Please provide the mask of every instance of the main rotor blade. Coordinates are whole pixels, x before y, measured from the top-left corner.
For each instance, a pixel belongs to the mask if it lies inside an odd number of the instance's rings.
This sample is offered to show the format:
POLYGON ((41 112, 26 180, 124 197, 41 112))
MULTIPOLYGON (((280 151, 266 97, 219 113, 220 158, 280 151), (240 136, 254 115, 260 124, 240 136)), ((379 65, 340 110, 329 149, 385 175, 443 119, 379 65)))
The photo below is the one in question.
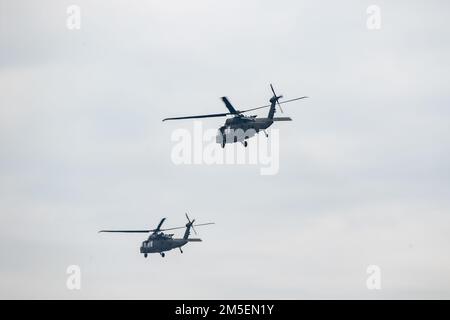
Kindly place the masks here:
MULTIPOLYGON (((100 230, 99 233, 147 233, 156 231, 158 230, 156 229, 152 229, 150 230, 100 230)), ((170 230, 183 229, 187 227, 183 226, 181 227, 176 227, 172 228, 160 229, 158 231, 168 231, 170 230)), ((194 225, 195 227, 200 226, 215 224, 214 222, 209 222, 211 223, 206 223, 198 224, 194 225)))
POLYGON ((203 118, 222 117, 233 114, 231 113, 217 113, 219 114, 214 114, 198 115, 190 116, 176 117, 166 118, 161 121, 174 120, 188 119, 203 118))
POLYGON ((167 218, 162 218, 162 219, 155 230, 157 231, 158 229, 159 231, 162 225, 166 219, 167 218))
POLYGON ((197 224, 194 225, 195 227, 200 226, 211 225, 216 223, 212 222, 211 223, 207 223, 197 224))
POLYGON ((227 108, 230 112, 230 114, 237 114, 238 112, 232 105, 228 99, 228 98, 224 96, 224 97, 221 98, 227 108))
MULTIPOLYGON (((272 105, 267 105, 259 107, 244 110, 240 111, 237 112, 242 113, 243 113, 256 110, 270 107, 272 105)), ((302 96, 304 97, 301 97, 284 101, 278 103, 281 104, 288 103, 294 101, 306 98, 309 98, 306 96, 302 96)))
POLYGON ((148 233, 153 231, 155 230, 102 230, 98 232, 101 233, 148 233))
POLYGON ((180 227, 176 227, 164 229, 159 230, 161 231, 165 231, 174 230, 187 228, 184 226, 180 227))
MULTIPOLYGON (((186 227, 187 226, 184 226, 180 227, 176 227, 172 228, 162 229, 159 231, 166 231, 180 229, 185 229, 186 227)), ((208 225, 214 224, 216 223, 213 222, 209 223, 197 224, 193 225, 194 227, 208 225)))
POLYGON ((278 103, 282 104, 287 103, 298 100, 306 98, 308 98, 308 96, 303 96, 301 97, 292 99, 280 102, 278 103))

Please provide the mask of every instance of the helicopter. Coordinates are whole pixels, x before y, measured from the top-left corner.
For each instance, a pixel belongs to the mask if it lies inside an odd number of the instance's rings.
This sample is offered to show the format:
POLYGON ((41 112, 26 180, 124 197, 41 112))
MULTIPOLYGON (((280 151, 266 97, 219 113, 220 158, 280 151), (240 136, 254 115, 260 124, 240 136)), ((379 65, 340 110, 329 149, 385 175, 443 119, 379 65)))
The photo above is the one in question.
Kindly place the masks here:
POLYGON ((269 85, 273 95, 270 100, 270 104, 259 107, 243 110, 236 110, 225 95, 221 98, 229 112, 223 113, 201 115, 177 117, 166 118, 162 121, 201 118, 222 117, 232 115, 234 117, 226 119, 225 124, 219 128, 216 138, 216 142, 221 144, 222 148, 224 148, 226 143, 232 143, 241 142, 246 148, 248 144, 246 140, 263 130, 267 138, 268 134, 265 130, 271 126, 276 121, 291 121, 291 117, 274 117, 277 104, 283 114, 281 104, 282 104, 306 98, 309 98, 305 96, 284 101, 278 101, 284 96, 276 94, 272 84, 269 85), (270 107, 268 114, 266 118, 259 118, 255 115, 247 116, 243 113, 270 107))
POLYGON ((186 212, 186 216, 188 223, 183 227, 177 227, 164 229, 160 229, 166 218, 162 218, 156 229, 148 230, 102 230, 98 233, 150 233, 147 240, 143 241, 139 252, 143 254, 146 259, 149 253, 159 253, 161 257, 165 257, 165 252, 179 247, 180 252, 183 253, 181 247, 190 242, 199 242, 203 240, 196 238, 189 238, 191 228, 197 236, 197 233, 194 226, 201 226, 214 224, 213 222, 194 225, 195 219, 191 220, 186 212), (186 228, 183 238, 173 238, 173 234, 164 234, 163 231, 181 229, 186 228))

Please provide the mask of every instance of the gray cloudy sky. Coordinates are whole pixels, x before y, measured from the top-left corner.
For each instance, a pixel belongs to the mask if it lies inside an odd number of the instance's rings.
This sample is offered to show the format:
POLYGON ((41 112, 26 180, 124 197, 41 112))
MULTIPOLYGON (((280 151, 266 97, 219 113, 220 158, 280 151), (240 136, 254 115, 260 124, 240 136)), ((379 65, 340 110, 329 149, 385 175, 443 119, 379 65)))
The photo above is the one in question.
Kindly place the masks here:
MULTIPOLYGON (((366 298, 450 298, 450 134, 449 1, 129 1, 14 1, 0 0, 0 298, 148 298, 152 299, 209 298, 366 298), (171 133, 178 128, 192 129, 192 122, 161 123, 165 116, 225 111, 219 97, 226 94, 239 109, 265 104, 270 97, 269 82, 288 98, 306 94, 312 98, 283 108, 295 121, 277 124, 281 134, 280 171, 276 176, 261 176, 256 166, 175 166, 171 160, 171 133), (199 230, 204 242, 185 246, 185 253, 169 252, 164 260, 155 254, 145 260, 138 252, 143 235, 103 235, 96 232, 104 228, 153 228, 161 217, 167 217, 167 226, 184 224, 185 210, 200 221, 214 221, 218 224, 199 230), (81 291, 71 291, 66 288, 66 266, 79 264, 82 274, 81 291), (373 264, 381 267, 382 291, 366 289, 366 267, 373 264), (66 28, 67 5, 78 4, 82 12, 81 30, 71 31, 66 28), (366 8, 373 3, 381 8, 381 30, 366 29, 366 8)), ((223 119, 204 120, 205 128, 218 128, 223 119)))

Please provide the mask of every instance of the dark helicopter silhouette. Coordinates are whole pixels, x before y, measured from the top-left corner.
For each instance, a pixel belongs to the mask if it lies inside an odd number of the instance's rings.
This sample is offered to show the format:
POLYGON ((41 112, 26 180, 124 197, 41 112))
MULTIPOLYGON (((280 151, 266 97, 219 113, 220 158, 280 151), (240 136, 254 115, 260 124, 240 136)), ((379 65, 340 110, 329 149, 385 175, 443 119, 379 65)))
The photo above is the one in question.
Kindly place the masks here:
POLYGON ((191 221, 186 212, 186 216, 188 223, 183 227, 177 227, 164 229, 160 229, 166 218, 163 218, 158 225, 156 229, 146 230, 103 230, 99 231, 101 233, 105 232, 110 233, 150 233, 147 240, 143 241, 140 250, 146 259, 149 253, 159 253, 163 257, 165 257, 165 252, 179 247, 180 252, 183 253, 181 247, 190 242, 199 242, 203 240, 196 238, 189 238, 191 228, 195 234, 197 234, 193 226, 201 226, 214 224, 213 222, 194 225, 195 219, 191 221), (173 238, 173 234, 164 234, 163 231, 181 229, 186 228, 183 238, 173 238))
POLYGON ((269 105, 243 110, 236 110, 226 96, 221 98, 229 112, 227 113, 222 113, 201 115, 177 117, 166 118, 162 121, 172 120, 191 119, 201 118, 222 117, 230 115, 234 116, 226 120, 224 125, 220 128, 216 138, 216 142, 221 144, 222 148, 228 143, 242 142, 246 148, 247 142, 245 140, 255 135, 261 131, 265 132, 266 137, 269 137, 265 130, 269 127, 276 121, 291 121, 291 117, 274 117, 276 110, 276 105, 278 105, 282 114, 283 112, 280 104, 291 102, 302 99, 307 98, 306 96, 301 97, 280 102, 279 99, 283 97, 282 95, 277 96, 271 83, 270 87, 273 94, 269 105), (270 107, 267 118, 259 118, 255 115, 247 116, 243 113, 269 107, 270 107))

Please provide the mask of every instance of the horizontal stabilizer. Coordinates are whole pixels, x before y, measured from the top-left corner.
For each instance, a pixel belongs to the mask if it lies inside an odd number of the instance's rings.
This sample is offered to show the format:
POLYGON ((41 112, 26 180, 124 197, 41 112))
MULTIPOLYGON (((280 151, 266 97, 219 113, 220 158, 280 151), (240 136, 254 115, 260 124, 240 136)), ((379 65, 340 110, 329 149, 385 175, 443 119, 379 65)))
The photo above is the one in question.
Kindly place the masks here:
POLYGON ((273 121, 291 121, 293 120, 289 117, 275 117, 274 116, 273 121))

